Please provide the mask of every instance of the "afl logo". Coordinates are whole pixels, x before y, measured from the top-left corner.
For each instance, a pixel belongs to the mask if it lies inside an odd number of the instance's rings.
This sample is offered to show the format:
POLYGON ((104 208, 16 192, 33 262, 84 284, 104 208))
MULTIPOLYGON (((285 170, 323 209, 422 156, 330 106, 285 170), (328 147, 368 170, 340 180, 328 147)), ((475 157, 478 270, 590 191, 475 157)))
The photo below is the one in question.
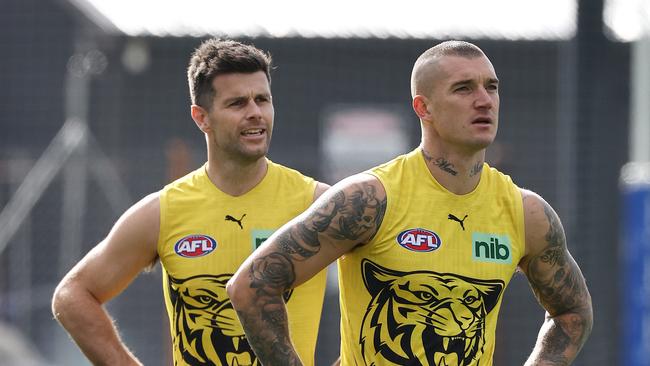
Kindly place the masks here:
POLYGON ((401 232, 396 238, 397 242, 403 247, 409 250, 417 252, 429 252, 438 249, 441 245, 441 239, 436 233, 422 228, 417 228, 413 229, 409 229, 401 232))
POLYGON ((177 254, 183 257, 191 258, 204 256, 210 253, 216 248, 217 245, 216 240, 206 235, 194 234, 183 237, 176 243, 174 249, 177 254))

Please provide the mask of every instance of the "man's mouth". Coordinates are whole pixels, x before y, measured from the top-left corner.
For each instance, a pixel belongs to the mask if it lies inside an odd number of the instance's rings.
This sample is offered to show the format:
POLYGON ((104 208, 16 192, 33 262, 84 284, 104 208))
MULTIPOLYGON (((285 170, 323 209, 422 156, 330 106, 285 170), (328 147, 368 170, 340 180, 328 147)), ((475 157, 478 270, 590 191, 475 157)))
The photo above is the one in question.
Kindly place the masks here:
POLYGON ((255 128, 251 129, 243 130, 241 134, 244 136, 259 136, 264 134, 266 130, 262 128, 255 128))
POLYGON ((472 124, 492 124, 492 119, 488 117, 481 117, 474 119, 472 122, 472 124))

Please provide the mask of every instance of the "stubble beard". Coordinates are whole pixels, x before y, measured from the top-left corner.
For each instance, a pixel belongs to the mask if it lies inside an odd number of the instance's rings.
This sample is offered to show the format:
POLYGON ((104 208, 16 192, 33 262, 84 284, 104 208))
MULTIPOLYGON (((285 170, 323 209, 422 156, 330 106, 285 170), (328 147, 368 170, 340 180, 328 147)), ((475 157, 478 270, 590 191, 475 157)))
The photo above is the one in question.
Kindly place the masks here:
POLYGON ((223 156, 230 160, 238 162, 244 165, 253 164, 267 156, 270 145, 270 138, 267 138, 265 146, 261 147, 249 148, 245 144, 240 142, 229 144, 221 149, 223 153, 223 156))

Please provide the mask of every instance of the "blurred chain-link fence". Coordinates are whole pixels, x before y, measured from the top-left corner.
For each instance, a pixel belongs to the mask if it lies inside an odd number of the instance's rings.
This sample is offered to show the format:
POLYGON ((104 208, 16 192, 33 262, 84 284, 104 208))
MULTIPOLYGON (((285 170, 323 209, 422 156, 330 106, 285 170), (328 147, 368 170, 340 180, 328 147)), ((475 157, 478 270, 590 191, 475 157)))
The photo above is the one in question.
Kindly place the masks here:
MULTIPOLYGON (((0 205, 5 209, 15 197, 11 230, 0 234, 5 240, 0 249, 0 321, 16 330, 38 364, 74 365, 87 363, 52 317, 49 305, 52 291, 64 273, 108 232, 124 209, 139 198, 204 163, 204 139, 191 120, 185 70, 190 53, 199 44, 199 38, 102 36, 59 1, 9 0, 0 4, 0 205), (34 166, 43 166, 22 193, 18 189, 34 166)), ((488 160, 526 188, 533 189, 547 199, 563 218, 570 249, 586 275, 594 302, 595 328, 576 365, 616 365, 619 317, 617 241, 620 224, 617 181, 619 169, 627 159, 629 100, 630 45, 609 40, 602 32, 602 2, 581 1, 577 35, 570 40, 537 41, 474 40, 491 58, 501 82, 501 120, 498 141, 488 150, 488 160)), ((321 143, 322 125, 335 106, 373 106, 395 111, 407 126, 405 136, 409 150, 419 143, 418 121, 410 111, 409 77, 414 59, 437 40, 391 39, 256 38, 254 44, 271 52, 274 58, 273 91, 277 118, 270 158, 327 182, 321 143)), ((162 300, 160 268, 141 276, 122 294, 108 305, 126 342, 147 365, 170 364, 166 315, 162 300)), ((506 294, 501 311, 495 365, 521 365, 531 349, 544 315, 523 278, 517 274, 506 294)), ((332 280, 323 317, 318 357, 319 366, 332 361, 338 353, 338 311, 335 284, 332 280)), ((6 364, 0 351, 0 364, 6 364)))

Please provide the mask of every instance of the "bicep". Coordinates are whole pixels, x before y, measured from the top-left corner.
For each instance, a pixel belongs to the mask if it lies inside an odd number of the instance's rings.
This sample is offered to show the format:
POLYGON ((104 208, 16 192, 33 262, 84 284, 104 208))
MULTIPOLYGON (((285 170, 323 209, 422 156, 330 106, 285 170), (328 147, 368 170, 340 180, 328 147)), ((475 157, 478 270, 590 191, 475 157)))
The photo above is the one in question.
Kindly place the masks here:
POLYGON ((524 204, 526 235, 526 254, 521 266, 536 296, 544 308, 553 316, 583 306, 588 300, 588 294, 583 276, 576 262, 569 252, 567 247, 565 233, 559 218, 550 205, 537 195, 528 192, 524 197, 524 204))
POLYGON ((115 224, 106 238, 93 248, 66 276, 62 282, 71 286, 88 292, 101 303, 108 301, 124 290, 133 279, 145 268, 155 261, 157 252, 156 248, 159 226, 159 205, 157 196, 149 196, 128 209, 115 224))

